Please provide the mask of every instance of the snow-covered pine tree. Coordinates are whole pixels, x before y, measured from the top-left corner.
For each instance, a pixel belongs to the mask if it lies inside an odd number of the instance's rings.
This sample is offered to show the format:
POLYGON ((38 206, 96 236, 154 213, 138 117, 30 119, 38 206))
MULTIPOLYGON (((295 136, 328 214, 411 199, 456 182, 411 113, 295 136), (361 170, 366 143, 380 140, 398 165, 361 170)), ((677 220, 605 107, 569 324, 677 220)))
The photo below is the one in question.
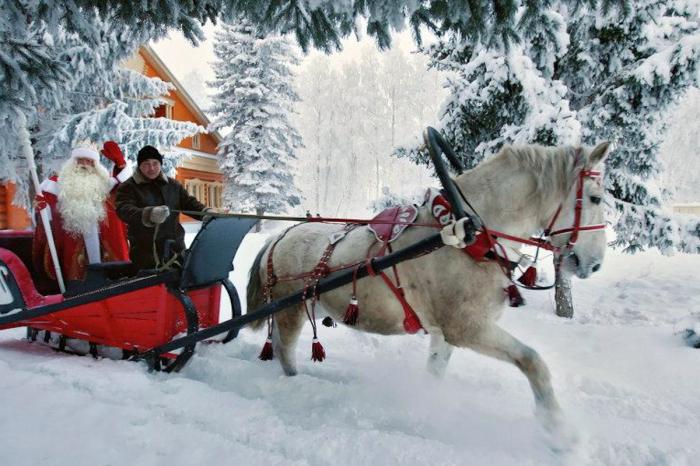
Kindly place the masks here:
POLYGON ((241 21, 232 24, 222 24, 222 31, 217 33, 214 45, 216 59, 214 63, 215 79, 209 85, 215 89, 213 110, 215 118, 210 129, 228 131, 218 148, 219 164, 226 179, 224 191, 224 204, 232 209, 253 211, 257 213, 281 213, 300 204, 300 193, 295 185, 290 163, 296 158, 296 150, 303 146, 301 137, 290 121, 289 116, 298 97, 292 86, 293 77, 291 67, 298 63, 297 54, 287 39, 280 36, 256 37, 255 29, 249 22, 241 21))
MULTIPOLYGON (((328 51, 340 48, 340 39, 358 33, 358 18, 366 18, 366 32, 384 48, 391 44, 391 31, 402 30, 409 23, 418 39, 421 34, 420 27, 424 25, 437 30, 450 30, 472 39, 480 38, 487 42, 505 42, 516 36, 515 14, 519 5, 514 1, 492 0, 477 2, 465 0, 426 0, 418 2, 414 0, 372 0, 339 2, 334 0, 160 0, 156 2, 139 0, 65 0, 48 4, 45 0, 3 0, 1 8, 9 23, 21 24, 26 21, 45 22, 52 31, 58 25, 71 32, 77 32, 85 39, 93 33, 89 18, 94 14, 111 18, 126 30, 153 29, 161 36, 169 29, 178 29, 194 43, 202 39, 201 25, 208 21, 215 22, 220 14, 229 19, 243 16, 258 26, 267 34, 273 32, 294 33, 300 45, 307 50, 310 44, 319 49, 328 51)), ((527 10, 538 10, 542 2, 528 2, 523 6, 527 10)), ((626 0, 601 0, 601 4, 619 3, 626 0)), ((28 47, 24 50, 31 55, 39 56, 28 47)))
MULTIPOLYGON (((409 25, 420 42, 422 25, 437 30, 456 32, 472 41, 480 40, 485 43, 508 43, 517 37, 516 13, 520 10, 536 12, 549 5, 549 1, 541 2, 535 1, 487 0, 478 2, 466 0, 371 0, 355 1, 319 0, 197 0, 160 0, 156 2, 146 2, 142 0, 122 0, 118 2, 106 0, 70 0, 61 2, 68 17, 80 8, 96 9, 104 16, 110 15, 130 28, 138 28, 145 24, 163 29, 176 28, 195 40, 202 37, 199 25, 208 20, 214 21, 219 14, 229 19, 243 17, 257 25, 265 35, 272 32, 293 33, 305 51, 310 45, 325 51, 341 48, 339 39, 358 34, 359 18, 366 18, 366 31, 383 49, 391 45, 391 31, 399 31, 409 25)), ((598 4, 608 8, 612 5, 629 4, 629 0, 584 0, 584 4, 598 4)), ((19 3, 24 3, 33 0, 8 0, 19 3)), ((60 10, 55 16, 61 19, 60 10)))
POLYGON ((167 93, 171 85, 119 68, 119 63, 130 56, 142 44, 159 35, 163 31, 145 25, 132 29, 115 29, 113 18, 103 20, 94 9, 67 11, 64 3, 49 11, 36 2, 24 2, 11 0, 0 5, 0 43, 8 46, 0 56, 0 179, 18 182, 19 201, 27 204, 28 178, 24 154, 37 152, 36 159, 48 173, 68 156, 71 145, 86 139, 99 143, 107 139, 118 140, 132 156, 144 143, 166 148, 203 129, 194 124, 147 118, 160 103, 158 97, 167 93))
POLYGON ((196 124, 163 118, 148 118, 163 102, 159 97, 167 95, 173 86, 156 78, 151 78, 120 66, 126 54, 133 53, 150 34, 146 32, 137 36, 114 30, 112 25, 96 18, 96 27, 102 39, 96 47, 87 45, 75 33, 59 34, 51 51, 61 60, 71 63, 71 77, 64 84, 61 92, 65 99, 47 102, 41 106, 40 118, 32 132, 35 141, 34 146, 45 172, 49 172, 64 160, 77 142, 87 140, 99 144, 106 140, 117 140, 128 158, 135 159, 137 151, 146 144, 158 147, 164 152, 166 169, 177 162, 176 157, 168 152, 168 148, 175 146, 183 139, 205 130, 196 124))
MULTIPOLYGON (((660 169, 657 157, 668 111, 690 86, 697 84, 698 62, 700 58, 700 32, 697 8, 682 0, 666 2, 643 0, 635 3, 634 9, 605 11, 584 5, 569 11, 565 3, 553 2, 537 15, 519 17, 526 34, 522 43, 506 49, 492 48, 466 41, 455 35, 448 35, 428 50, 434 67, 454 72, 448 83, 451 94, 443 108, 440 126, 467 167, 474 166, 486 155, 493 153, 505 143, 588 144, 611 139, 617 146, 608 158, 605 185, 611 195, 609 204, 617 214, 615 224, 616 244, 631 252, 647 247, 656 247, 665 252, 676 250, 700 253, 700 225, 696 219, 682 225, 661 209, 661 194, 656 184, 660 169)), ((426 155, 414 148, 398 152, 420 162, 426 162, 426 155)))
POLYGON ((662 2, 646 0, 635 2, 634 10, 622 17, 611 16, 602 22, 597 15, 585 9, 573 15, 570 30, 572 46, 560 62, 559 78, 572 90, 570 97, 583 129, 583 142, 590 144, 603 139, 615 141, 617 146, 608 159, 605 186, 613 196, 615 209, 619 214, 615 226, 617 235, 616 244, 632 252, 648 247, 656 247, 666 254, 676 250, 694 253, 700 252, 700 223, 697 219, 686 221, 679 217, 675 218, 661 209, 662 193, 658 186, 662 168, 659 159, 659 148, 664 138, 669 111, 683 96, 691 86, 697 86, 700 61, 700 26, 697 4, 681 0, 662 2), (583 40, 588 50, 579 50, 583 40))

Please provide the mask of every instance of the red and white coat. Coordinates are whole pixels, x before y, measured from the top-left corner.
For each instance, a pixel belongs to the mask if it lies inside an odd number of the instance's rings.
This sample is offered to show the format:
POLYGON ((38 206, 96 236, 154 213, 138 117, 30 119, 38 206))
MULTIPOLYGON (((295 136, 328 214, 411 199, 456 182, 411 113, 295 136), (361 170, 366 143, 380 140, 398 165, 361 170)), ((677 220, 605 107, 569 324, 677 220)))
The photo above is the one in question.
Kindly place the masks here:
MULTIPOLYGON (((110 181, 112 189, 105 202, 105 206, 107 214, 105 219, 95 226, 93 234, 75 236, 67 233, 63 227, 63 222, 57 206, 59 188, 57 176, 53 176, 43 181, 40 186, 43 195, 50 210, 51 227, 61 268, 65 280, 79 280, 84 278, 87 264, 92 263, 119 261, 125 261, 129 260, 128 247, 126 239, 126 227, 116 214, 114 198, 117 187, 132 175, 132 169, 128 166, 122 169, 114 168, 110 181)), ((39 270, 43 270, 50 278, 56 278, 45 233, 41 222, 37 222, 37 226, 34 237, 33 250, 34 265, 39 270)))

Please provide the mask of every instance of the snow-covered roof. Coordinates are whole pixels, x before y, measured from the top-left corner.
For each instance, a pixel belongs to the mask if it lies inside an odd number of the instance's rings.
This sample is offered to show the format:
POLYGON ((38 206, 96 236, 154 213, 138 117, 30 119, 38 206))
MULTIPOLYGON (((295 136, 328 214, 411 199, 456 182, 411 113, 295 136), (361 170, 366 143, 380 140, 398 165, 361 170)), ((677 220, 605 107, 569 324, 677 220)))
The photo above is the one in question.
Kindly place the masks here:
MULTIPOLYGON (((181 97, 183 102, 192 113, 199 119, 198 123, 205 127, 209 127, 210 121, 208 118, 190 95, 185 88, 160 58, 152 47, 148 45, 143 45, 140 50, 143 55, 147 58, 158 73, 172 83, 181 97)), ((217 130, 208 132, 215 140, 218 145, 221 141, 222 137, 217 130)))

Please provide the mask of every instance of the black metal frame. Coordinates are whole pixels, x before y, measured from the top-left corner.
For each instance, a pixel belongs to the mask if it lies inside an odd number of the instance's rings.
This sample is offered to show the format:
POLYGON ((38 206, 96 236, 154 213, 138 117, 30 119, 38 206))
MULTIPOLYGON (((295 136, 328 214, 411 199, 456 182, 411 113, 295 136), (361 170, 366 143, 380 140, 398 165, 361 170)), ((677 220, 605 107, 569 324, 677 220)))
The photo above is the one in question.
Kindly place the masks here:
POLYGON ((453 215, 457 220, 465 218, 464 231, 465 235, 463 241, 467 244, 473 243, 476 238, 476 231, 482 226, 479 218, 477 214, 471 215, 467 214, 461 201, 462 198, 471 209, 471 206, 464 197, 456 184, 450 176, 443 162, 442 155, 444 154, 458 175, 463 173, 464 169, 451 147, 438 131, 429 126, 424 133, 424 139, 437 174, 443 186, 443 194, 451 206, 453 215))
MULTIPOLYGON (((168 291, 175 296, 179 300, 183 307, 187 323, 187 335, 195 334, 199 329, 199 319, 196 307, 190 297, 182 290, 168 286, 168 291)), ((157 369, 161 369, 165 372, 177 372, 187 363, 194 353, 196 343, 191 343, 183 347, 182 351, 175 359, 172 363, 164 367, 160 367, 161 359, 149 361, 153 366, 149 366, 149 370, 157 369)))
POLYGON ((453 212, 456 218, 460 219, 467 216, 459 197, 457 189, 446 168, 441 157, 444 154, 450 163, 452 167, 458 174, 462 174, 464 169, 450 146, 438 131, 429 126, 424 133, 424 139, 437 174, 443 186, 445 196, 452 207, 453 212))
MULTIPOLYGON (((221 282, 229 297, 230 303, 231 305, 232 319, 240 317, 242 314, 242 310, 239 297, 236 289, 229 279, 226 279, 221 282)), ((225 338, 222 341, 222 343, 227 343, 231 341, 236 338, 239 332, 239 328, 232 328, 227 334, 225 338)))

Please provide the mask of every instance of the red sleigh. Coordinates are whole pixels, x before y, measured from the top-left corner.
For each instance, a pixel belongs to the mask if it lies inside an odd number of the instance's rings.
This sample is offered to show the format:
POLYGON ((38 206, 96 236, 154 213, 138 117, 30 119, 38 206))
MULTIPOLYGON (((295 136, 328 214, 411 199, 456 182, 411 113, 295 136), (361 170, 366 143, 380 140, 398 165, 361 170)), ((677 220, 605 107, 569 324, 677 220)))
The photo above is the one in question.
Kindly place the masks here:
MULTIPOLYGON (((219 311, 222 285, 230 298, 233 319, 241 314, 238 295, 228 276, 232 269, 233 258, 244 237, 256 220, 231 218, 214 218, 205 222, 189 248, 183 255, 183 268, 165 271, 146 270, 132 276, 130 263, 107 263, 90 265, 84 282, 68 283, 66 294, 40 294, 35 283, 41 284, 41 278, 31 270, 31 232, 0 232, 0 329, 27 326, 29 338, 35 338, 39 329, 59 336, 59 347, 64 347, 67 338, 89 342, 91 353, 99 345, 120 348, 127 354, 137 355, 168 342, 179 334, 195 332, 219 324, 219 311)), ((193 344, 185 347, 179 355, 174 355, 166 370, 179 370, 195 352, 193 344)), ((234 339, 238 330, 233 330, 224 337, 224 342, 234 339)))

